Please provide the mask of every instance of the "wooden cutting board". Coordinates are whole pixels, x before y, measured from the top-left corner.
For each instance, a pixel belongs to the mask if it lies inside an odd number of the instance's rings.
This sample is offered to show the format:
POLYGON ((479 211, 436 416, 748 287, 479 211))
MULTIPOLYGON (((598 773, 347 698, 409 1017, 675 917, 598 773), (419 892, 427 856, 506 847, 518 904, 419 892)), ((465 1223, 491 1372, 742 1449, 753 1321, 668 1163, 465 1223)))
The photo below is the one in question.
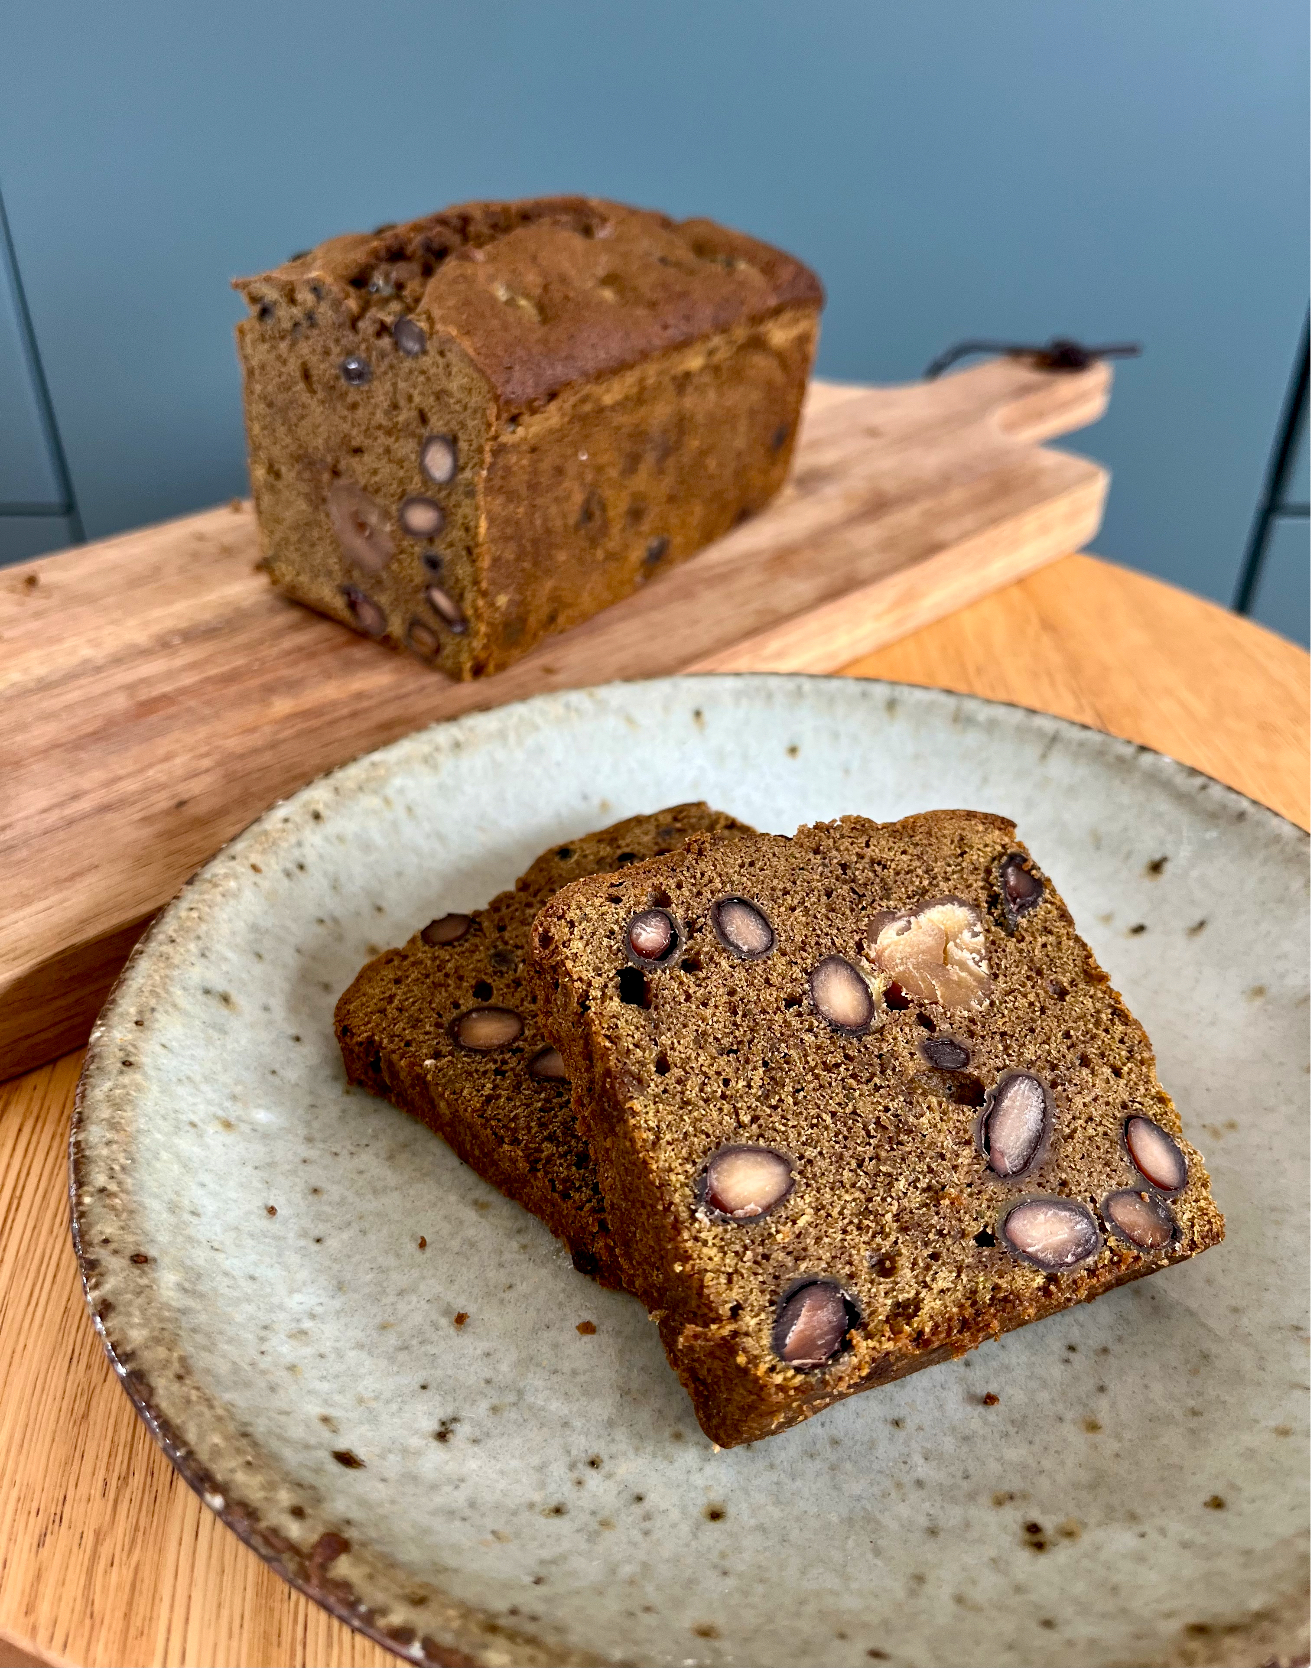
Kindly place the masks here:
POLYGON ((80 1044, 136 937, 189 874, 266 807, 331 767, 427 723, 553 689, 685 671, 830 671, 1083 545, 1099 527, 1109 476, 1097 465, 1038 443, 1096 420, 1106 407, 1111 375, 1102 363, 1079 372, 1046 372, 1021 359, 1000 359, 938 381, 883 389, 812 384, 790 481, 769 509, 699 555, 496 677, 460 685, 279 597, 259 571, 255 520, 244 502, 74 549, 0 573, 0 1078, 15 1075, 80 1044))

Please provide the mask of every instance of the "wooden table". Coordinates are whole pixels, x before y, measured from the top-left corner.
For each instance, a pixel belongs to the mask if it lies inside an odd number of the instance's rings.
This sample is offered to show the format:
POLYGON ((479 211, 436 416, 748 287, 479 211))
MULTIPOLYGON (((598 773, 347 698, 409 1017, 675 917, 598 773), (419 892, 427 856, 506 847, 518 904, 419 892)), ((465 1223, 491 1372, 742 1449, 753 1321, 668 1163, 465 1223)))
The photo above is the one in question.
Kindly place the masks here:
MULTIPOLYGON (((67 1229, 66 1136, 81 1054, 71 1054, 0 1088, 0 1666, 33 1661, 90 1665, 185 1664, 205 1668, 335 1668, 396 1662, 282 1583, 191 1494, 150 1440, 115 1380, 86 1316, 67 1229)), ((1302 650, 1197 598, 1085 556, 1072 556, 843 669, 846 674, 950 687, 1057 713, 1171 753, 1308 827, 1308 657, 1302 650)))

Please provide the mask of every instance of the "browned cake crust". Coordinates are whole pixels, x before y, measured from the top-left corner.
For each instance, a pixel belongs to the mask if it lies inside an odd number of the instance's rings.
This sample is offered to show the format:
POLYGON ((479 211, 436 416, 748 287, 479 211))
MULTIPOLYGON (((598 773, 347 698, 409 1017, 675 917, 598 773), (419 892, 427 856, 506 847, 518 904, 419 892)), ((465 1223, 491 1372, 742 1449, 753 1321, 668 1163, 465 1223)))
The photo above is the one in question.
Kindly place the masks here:
POLYGON ((567 882, 673 850, 692 833, 715 834, 748 830, 729 816, 696 802, 637 817, 543 853, 516 883, 482 910, 441 918, 367 964, 336 1004, 335 1027, 348 1077, 425 1122, 485 1179, 538 1216, 571 1250, 576 1266, 610 1285, 622 1285, 589 1152, 576 1123, 564 1077, 536 1075, 556 1063, 538 1058, 549 1047, 539 1025, 535 996, 524 977, 522 965, 531 919, 554 892, 567 882), (490 1014, 471 1040, 494 1046, 469 1048, 457 1040, 471 1015, 490 1014), (496 1015, 516 1015, 522 1029, 496 1015))
POLYGON ((543 636, 581 621, 759 510, 784 481, 816 338, 823 291, 812 272, 782 251, 705 220, 682 221, 589 197, 467 204, 371 234, 336 237, 266 273, 236 282, 252 312, 236 329, 244 376, 251 475, 266 568, 288 595, 463 679, 502 669, 543 636))
POLYGON ((543 1027, 562 1050, 581 1124, 591 1144, 626 1281, 658 1318, 664 1344, 707 1434, 723 1447, 758 1438, 805 1418, 837 1399, 960 1354, 989 1338, 1195 1254, 1224 1236, 1200 1155, 1183 1140, 1178 1112, 1157 1079, 1151 1046, 1005 818, 944 810, 882 826, 855 816, 783 837, 757 835, 718 845, 694 839, 673 856, 567 887, 541 912, 531 932, 543 1027))

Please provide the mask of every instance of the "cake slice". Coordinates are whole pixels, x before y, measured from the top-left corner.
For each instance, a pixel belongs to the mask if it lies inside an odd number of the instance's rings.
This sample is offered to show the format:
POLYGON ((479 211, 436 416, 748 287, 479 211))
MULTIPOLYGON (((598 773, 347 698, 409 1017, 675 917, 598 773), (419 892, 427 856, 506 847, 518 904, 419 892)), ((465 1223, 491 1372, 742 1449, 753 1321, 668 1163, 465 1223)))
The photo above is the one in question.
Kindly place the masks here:
POLYGON ((541 1032, 535 996, 522 970, 529 928, 536 913, 564 883, 675 850, 693 832, 707 837, 746 830, 735 819, 698 802, 639 816, 549 850, 509 889, 480 911, 447 914, 426 924, 401 948, 386 951, 365 966, 336 1004, 335 1027, 348 1077, 430 1125, 478 1174, 539 1217, 570 1249, 576 1266, 610 1285, 622 1284, 589 1151, 575 1120, 560 1058, 541 1032))
POLYGON ((693 838, 676 854, 565 887, 536 918, 531 948, 545 1032, 561 1051, 582 1130, 592 1149, 625 1282, 650 1309, 707 1436, 725 1448, 779 1431, 845 1396, 956 1356, 1002 1333, 1193 1255, 1224 1237, 1200 1155, 1184 1140, 1177 1111, 1157 1079, 1151 1045, 1081 938, 1056 891, 1001 816, 941 810, 883 825, 860 818, 719 843, 693 838))

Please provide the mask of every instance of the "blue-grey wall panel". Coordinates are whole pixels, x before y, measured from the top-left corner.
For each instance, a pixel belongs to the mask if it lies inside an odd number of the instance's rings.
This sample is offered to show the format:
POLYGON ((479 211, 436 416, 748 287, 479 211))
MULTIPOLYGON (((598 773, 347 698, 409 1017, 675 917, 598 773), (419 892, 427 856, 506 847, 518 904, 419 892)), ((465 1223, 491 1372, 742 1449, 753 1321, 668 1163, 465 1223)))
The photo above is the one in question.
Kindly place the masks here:
POLYGON ((1254 619, 1306 647, 1311 636, 1311 534, 1306 520, 1286 520, 1276 524, 1272 534, 1266 562, 1252 611, 1254 619))
POLYGON ((69 540, 68 522, 62 517, 0 517, 0 567, 10 563, 25 561, 66 547, 69 540))
POLYGON ((1287 501, 1306 504, 1311 494, 1311 451, 1308 447, 1308 436, 1306 416, 1304 411, 1296 438, 1293 470, 1286 487, 1285 496, 1287 501))
MULTIPOLYGON (((0 249, 0 502, 54 503, 59 498, 44 440, 21 340, 16 311, 3 256, 0 249)), ((5 531, 0 517, 0 537, 5 531)))
POLYGON ((579 189, 722 218, 799 251, 822 272, 830 291, 820 370, 849 380, 913 378, 940 348, 966 334, 1143 339, 1147 357, 1122 369, 1110 417, 1080 443, 1111 464, 1115 476, 1102 551, 1228 601, 1306 300, 1307 20, 1302 0, 1031 0, 923 0, 911 7, 884 0, 667 0, 659 6, 590 0, 377 0, 367 8, 337 0, 230 0, 218 7, 69 0, 9 11, 0 81, 0 169, 88 525, 95 534, 219 499, 244 487, 237 377, 229 331, 239 309, 225 282, 333 232, 413 215, 462 197, 579 189))

